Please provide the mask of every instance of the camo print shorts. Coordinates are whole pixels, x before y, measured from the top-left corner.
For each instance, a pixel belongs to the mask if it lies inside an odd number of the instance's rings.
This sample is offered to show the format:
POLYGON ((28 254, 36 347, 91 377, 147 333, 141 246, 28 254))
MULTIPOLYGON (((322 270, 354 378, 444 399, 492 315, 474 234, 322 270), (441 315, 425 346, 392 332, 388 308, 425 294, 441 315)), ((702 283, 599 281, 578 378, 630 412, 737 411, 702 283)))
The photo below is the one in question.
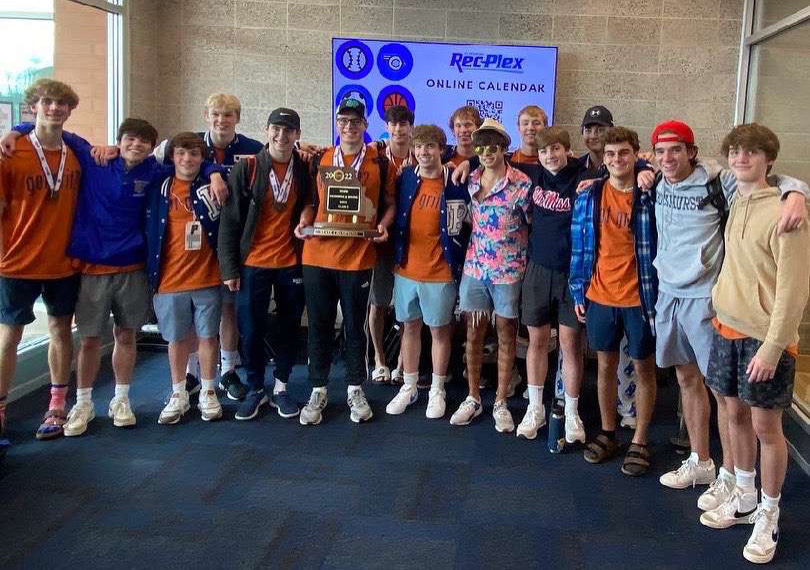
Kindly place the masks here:
POLYGON ((769 381, 754 383, 749 382, 746 371, 748 365, 763 343, 750 337, 738 340, 728 340, 715 331, 712 344, 706 379, 707 386, 720 395, 737 398, 750 406, 768 409, 785 408, 791 407, 795 373, 795 359, 784 350, 779 361, 773 378, 769 381))

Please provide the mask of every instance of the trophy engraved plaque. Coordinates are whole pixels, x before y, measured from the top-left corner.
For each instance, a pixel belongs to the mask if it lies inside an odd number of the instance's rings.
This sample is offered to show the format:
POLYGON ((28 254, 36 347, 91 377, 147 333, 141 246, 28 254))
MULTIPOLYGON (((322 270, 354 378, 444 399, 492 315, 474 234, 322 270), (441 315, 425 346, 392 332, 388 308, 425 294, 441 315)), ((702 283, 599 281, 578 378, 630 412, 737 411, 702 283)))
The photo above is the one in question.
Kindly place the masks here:
POLYGON ((324 208, 327 215, 327 221, 316 221, 313 225, 301 229, 304 235, 328 237, 348 237, 375 238, 381 235, 377 229, 376 220, 377 210, 372 201, 365 194, 365 190, 353 169, 334 166, 319 166, 319 177, 324 189, 324 208))

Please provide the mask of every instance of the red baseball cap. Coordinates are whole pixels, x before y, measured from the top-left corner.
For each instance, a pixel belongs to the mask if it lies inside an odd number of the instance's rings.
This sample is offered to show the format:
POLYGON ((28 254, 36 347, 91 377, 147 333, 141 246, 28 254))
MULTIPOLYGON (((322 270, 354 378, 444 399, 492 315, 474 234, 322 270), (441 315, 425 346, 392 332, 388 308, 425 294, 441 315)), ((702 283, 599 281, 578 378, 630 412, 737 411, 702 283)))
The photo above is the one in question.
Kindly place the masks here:
POLYGON ((657 142, 681 142, 690 144, 694 144, 694 134, 690 127, 684 123, 679 121, 671 120, 662 123, 656 126, 651 136, 651 145, 654 147, 657 142))

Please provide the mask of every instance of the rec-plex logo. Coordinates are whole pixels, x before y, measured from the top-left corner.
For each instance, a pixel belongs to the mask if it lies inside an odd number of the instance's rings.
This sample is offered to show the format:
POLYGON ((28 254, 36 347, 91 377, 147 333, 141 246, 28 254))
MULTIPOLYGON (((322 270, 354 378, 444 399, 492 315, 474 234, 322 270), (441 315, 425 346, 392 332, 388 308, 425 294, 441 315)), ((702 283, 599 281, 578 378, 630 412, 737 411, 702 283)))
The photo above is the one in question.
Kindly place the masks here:
POLYGON ((451 54, 450 66, 455 66, 461 74, 465 70, 485 70, 506 72, 523 74, 523 63, 525 58, 507 57, 501 54, 462 53, 455 52, 451 54))

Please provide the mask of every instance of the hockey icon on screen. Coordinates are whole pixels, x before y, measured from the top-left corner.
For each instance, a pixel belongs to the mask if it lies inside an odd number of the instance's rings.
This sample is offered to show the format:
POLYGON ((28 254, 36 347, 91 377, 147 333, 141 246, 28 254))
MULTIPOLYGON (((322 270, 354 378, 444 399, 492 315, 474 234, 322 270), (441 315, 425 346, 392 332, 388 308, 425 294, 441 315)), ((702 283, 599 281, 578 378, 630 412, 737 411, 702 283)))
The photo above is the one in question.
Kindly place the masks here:
POLYGON ((413 68, 413 58, 411 53, 404 45, 397 43, 389 43, 380 48, 377 58, 377 65, 382 76, 391 81, 398 81, 403 79, 408 76, 413 68))

